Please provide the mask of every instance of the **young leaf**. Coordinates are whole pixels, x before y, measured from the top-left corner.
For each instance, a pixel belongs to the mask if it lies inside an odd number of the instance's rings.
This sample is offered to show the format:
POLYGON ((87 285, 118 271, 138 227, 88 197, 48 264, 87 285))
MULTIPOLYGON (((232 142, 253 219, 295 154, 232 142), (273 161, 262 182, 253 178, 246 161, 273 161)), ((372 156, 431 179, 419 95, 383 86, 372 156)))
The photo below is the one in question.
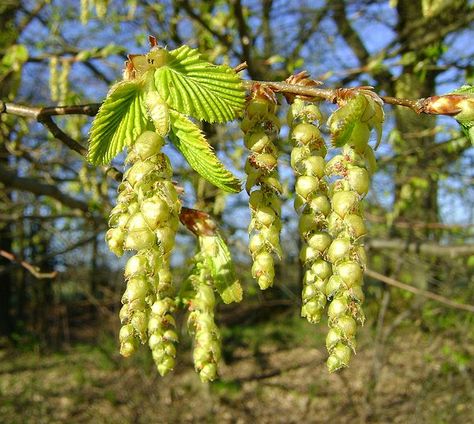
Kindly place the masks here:
POLYGON ((216 289, 220 295, 224 303, 240 302, 242 299, 242 288, 235 274, 235 271, 230 252, 225 242, 217 232, 214 236, 200 236, 199 240, 202 254, 205 254, 210 268, 210 272, 216 289))
POLYGON ((169 52, 169 57, 166 63, 154 71, 156 89, 167 104, 172 108, 197 119, 212 122, 224 122, 234 119, 243 110, 245 102, 245 92, 240 79, 230 67, 221 65, 214 65, 202 59, 197 51, 187 46, 183 46, 175 50, 169 52))
POLYGON ((460 101, 458 106, 461 110, 458 114, 454 116, 460 125, 464 133, 470 140, 474 146, 474 86, 465 85, 460 88, 454 91, 454 93, 461 94, 468 96, 466 99, 460 101))
POLYGON ((236 192, 240 191, 240 181, 229 171, 224 166, 217 157, 199 127, 182 114, 170 109, 170 115, 171 131, 169 135, 171 140, 184 156, 192 168, 208 181, 218 187, 228 192, 236 192))
POLYGON ((138 82, 128 81, 118 83, 112 87, 107 96, 92 124, 90 132, 90 140, 88 156, 88 160, 95 165, 108 163, 126 146, 131 145, 134 141, 148 126, 148 119, 145 104, 142 98, 141 86, 138 82))

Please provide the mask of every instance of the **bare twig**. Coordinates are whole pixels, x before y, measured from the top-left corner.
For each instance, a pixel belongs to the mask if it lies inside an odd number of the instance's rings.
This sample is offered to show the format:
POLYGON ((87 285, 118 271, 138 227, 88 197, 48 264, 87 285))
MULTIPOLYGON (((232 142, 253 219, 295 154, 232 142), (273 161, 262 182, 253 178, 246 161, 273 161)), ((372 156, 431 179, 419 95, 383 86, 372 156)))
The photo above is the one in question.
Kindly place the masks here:
POLYGON ((39 268, 21 259, 16 257, 13 253, 0 249, 0 256, 1 256, 12 262, 17 263, 31 273, 35 278, 40 279, 54 279, 57 275, 57 271, 49 272, 41 272, 39 268))
POLYGON ((443 296, 424 290, 414 287, 369 269, 365 270, 366 275, 382 282, 390 285, 410 292, 414 294, 423 296, 441 303, 453 308, 459 309, 467 311, 474 313, 474 305, 464 304, 453 301, 443 296))
POLYGON ((404 251, 410 253, 416 253, 430 255, 440 257, 451 257, 468 256, 474 254, 474 244, 454 245, 442 245, 437 243, 423 242, 412 242, 407 244, 403 239, 371 239, 366 242, 366 246, 373 249, 387 249, 399 251, 404 251))

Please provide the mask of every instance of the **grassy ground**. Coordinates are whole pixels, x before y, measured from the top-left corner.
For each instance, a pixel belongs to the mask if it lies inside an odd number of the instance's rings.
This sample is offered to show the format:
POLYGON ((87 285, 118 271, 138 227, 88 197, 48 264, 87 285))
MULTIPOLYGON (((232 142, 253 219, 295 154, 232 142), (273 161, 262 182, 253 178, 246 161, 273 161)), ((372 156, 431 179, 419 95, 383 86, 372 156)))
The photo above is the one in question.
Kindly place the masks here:
MULTIPOLYGON (((330 376, 325 368, 324 327, 310 326, 292 312, 282 314, 271 322, 250 326, 236 326, 224 332, 225 363, 221 369, 221 380, 209 385, 202 385, 192 368, 189 350, 181 354, 178 366, 174 373, 163 379, 157 375, 146 349, 130 360, 121 359, 116 352, 115 341, 110 330, 101 329, 101 334, 91 343, 76 343, 60 352, 38 353, 31 346, 22 350, 0 350, 0 423, 258 423, 448 423, 474 423, 474 345, 472 319, 447 320, 442 310, 427 317, 408 318, 390 332, 376 333, 367 325, 359 337, 359 352, 348 369, 330 376)), ((182 347, 189 347, 189 343, 185 340, 182 347)), ((384 328, 390 331, 390 322, 384 328)))

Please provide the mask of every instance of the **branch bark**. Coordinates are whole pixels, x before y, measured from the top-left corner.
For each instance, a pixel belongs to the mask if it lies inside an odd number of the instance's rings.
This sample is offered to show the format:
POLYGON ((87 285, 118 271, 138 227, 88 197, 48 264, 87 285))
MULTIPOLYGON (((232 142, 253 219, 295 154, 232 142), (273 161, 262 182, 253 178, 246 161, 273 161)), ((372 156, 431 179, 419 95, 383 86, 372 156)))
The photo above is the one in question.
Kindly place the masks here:
POLYGON ((451 300, 443 296, 424 290, 408 285, 392 278, 384 275, 372 270, 368 269, 364 272, 368 276, 389 285, 405 290, 417 295, 420 295, 444 304, 450 307, 463 310, 474 313, 474 305, 463 304, 451 300))
POLYGON ((385 249, 401 251, 408 253, 422 254, 440 257, 450 257, 452 258, 462 256, 468 256, 474 254, 474 244, 456 245, 442 245, 435 243, 422 242, 418 243, 415 242, 409 243, 401 239, 370 239, 365 244, 370 249, 379 249, 377 250, 385 249))
POLYGON ((0 166, 0 181, 9 188, 17 189, 23 191, 27 191, 37 195, 44 195, 55 199, 72 209, 77 209, 89 215, 89 207, 87 203, 81 200, 75 198, 64 193, 55 186, 44 183, 35 178, 25 177, 20 177, 15 173, 4 168, 5 167, 0 166))

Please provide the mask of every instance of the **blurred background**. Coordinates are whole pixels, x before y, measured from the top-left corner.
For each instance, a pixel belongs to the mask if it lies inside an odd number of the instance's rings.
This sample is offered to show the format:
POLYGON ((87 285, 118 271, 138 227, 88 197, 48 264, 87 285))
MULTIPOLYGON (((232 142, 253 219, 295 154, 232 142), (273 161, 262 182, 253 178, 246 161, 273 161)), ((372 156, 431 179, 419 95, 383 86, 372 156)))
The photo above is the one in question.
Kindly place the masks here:
MULTIPOLYGON (((248 66, 242 77, 255 80, 279 81, 304 68, 328 87, 372 85, 380 95, 414 98, 446 93, 466 83, 474 84, 474 9, 472 0, 336 0, 332 1, 244 0, 82 0, 3 0, 0 4, 0 100, 30 107, 0 116, 0 422, 184 423, 188 422, 327 423, 443 423, 474 422, 474 238, 474 150, 453 119, 418 116, 410 110, 387 106, 383 141, 377 152, 378 168, 365 207, 370 232, 366 242, 369 272, 365 281, 367 322, 358 335, 358 352, 348 369, 329 376, 325 364, 325 322, 313 326, 299 316, 302 269, 298 260, 297 219, 291 207, 294 181, 289 165, 288 128, 282 127, 280 176, 285 187, 282 244, 286 254, 278 266, 275 288, 260 293, 250 275, 250 259, 247 248, 248 194, 226 195, 196 176, 170 146, 165 147, 175 168, 175 179, 185 190, 182 204, 209 212, 218 222, 229 243, 246 293, 241 304, 218 307, 218 320, 222 330, 224 355, 219 381, 203 385, 193 370, 190 339, 183 328, 176 370, 160 379, 146 347, 130 360, 118 355, 119 307, 123 289, 123 261, 110 254, 103 239, 108 213, 114 203, 117 184, 103 168, 94 168, 63 142, 65 133, 85 148, 92 116, 72 115, 42 119, 33 108, 43 106, 101 103, 112 83, 120 78, 126 54, 148 51, 147 35, 153 35, 171 50, 185 43, 200 50, 210 61, 235 66, 246 60, 248 66), (417 294, 386 284, 408 284, 417 294)), ((241 178, 246 155, 237 121, 228 125, 203 127, 221 159, 241 178)), ((194 237, 183 226, 173 259, 175 280, 178 286, 185 276, 185 266, 195 249, 194 237)), ((287 106, 281 98, 280 115, 284 122, 287 106)), ((123 171, 123 154, 112 164, 123 171)), ((335 106, 321 106, 327 115, 335 106)))

